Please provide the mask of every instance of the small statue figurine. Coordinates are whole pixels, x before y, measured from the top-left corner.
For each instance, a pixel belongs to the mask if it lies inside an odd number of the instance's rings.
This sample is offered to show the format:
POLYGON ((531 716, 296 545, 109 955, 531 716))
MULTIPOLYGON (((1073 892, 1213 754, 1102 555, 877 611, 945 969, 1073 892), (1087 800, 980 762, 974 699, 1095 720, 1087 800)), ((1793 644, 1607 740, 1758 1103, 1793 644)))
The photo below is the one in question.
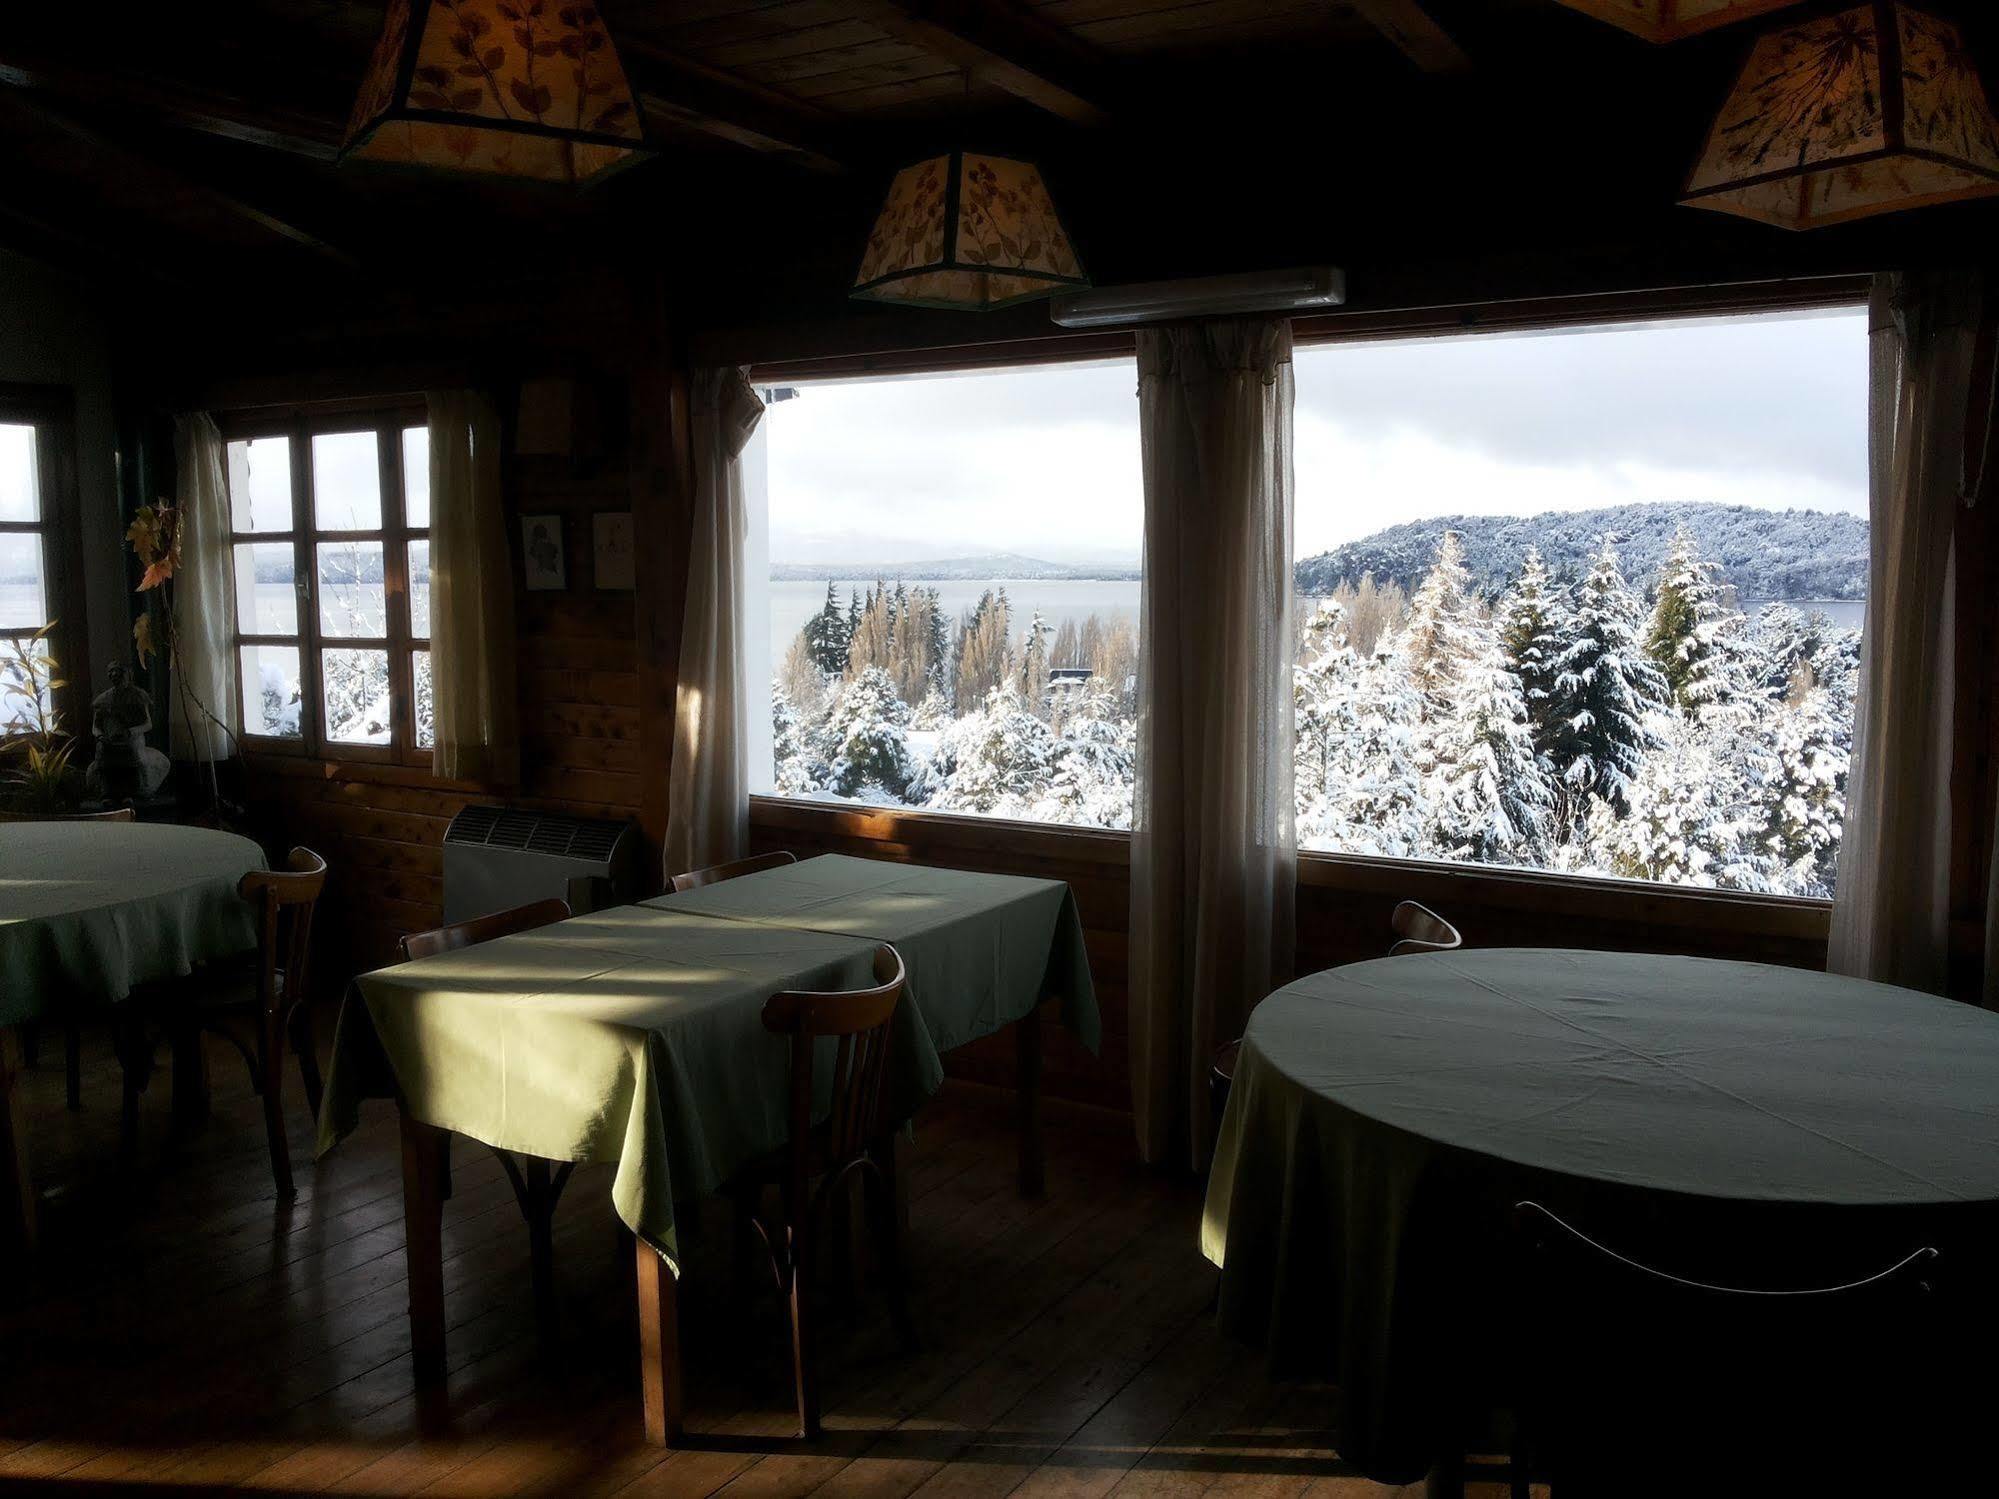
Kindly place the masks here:
POLYGON ((137 800, 152 796, 165 783, 171 767, 168 757, 145 743, 145 733, 152 727, 150 694, 129 681, 126 665, 114 662, 108 669, 110 686, 92 702, 92 724, 97 746, 86 776, 87 795, 100 800, 137 800))

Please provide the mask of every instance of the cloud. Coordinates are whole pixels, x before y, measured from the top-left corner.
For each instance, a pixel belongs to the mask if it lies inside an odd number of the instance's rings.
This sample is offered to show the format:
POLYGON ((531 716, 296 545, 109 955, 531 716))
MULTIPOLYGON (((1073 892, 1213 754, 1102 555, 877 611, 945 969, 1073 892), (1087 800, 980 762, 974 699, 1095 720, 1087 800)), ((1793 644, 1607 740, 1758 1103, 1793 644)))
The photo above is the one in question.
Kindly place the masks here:
MULTIPOLYGON (((1303 348, 1297 357, 1297 546, 1301 556, 1408 519, 1443 512, 1529 513, 1543 509, 1676 499, 1866 512, 1866 329, 1862 314, 1700 321, 1577 333, 1463 337, 1303 348)), ((1074 561, 1135 560, 1141 546, 1142 495, 1135 374, 1130 360, 966 375, 816 383, 771 409, 763 430, 769 445, 772 558, 780 562, 905 561, 1003 550, 1074 561)))

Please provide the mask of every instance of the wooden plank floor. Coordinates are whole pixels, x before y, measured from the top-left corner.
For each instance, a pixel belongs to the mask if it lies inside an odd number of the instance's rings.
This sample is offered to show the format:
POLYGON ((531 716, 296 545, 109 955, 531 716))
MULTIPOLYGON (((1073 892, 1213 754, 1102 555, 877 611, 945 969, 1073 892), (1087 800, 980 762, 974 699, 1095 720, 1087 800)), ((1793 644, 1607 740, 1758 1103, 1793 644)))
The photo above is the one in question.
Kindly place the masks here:
POLYGON ((46 1243, 31 1285, 7 1284, 0 1310, 0 1494, 666 1495, 681 1499, 1003 1499, 1329 1499, 1393 1493, 1352 1474, 1327 1444, 1325 1390, 1275 1386, 1211 1325, 1213 1274, 1195 1250, 1198 1191, 1139 1170, 1123 1133, 1051 1108, 1047 1196, 1031 1203, 1016 1195, 1008 1097, 950 1088, 923 1115, 907 1157, 912 1208, 910 1285, 924 1348, 903 1354, 872 1296, 825 1334, 826 1436, 809 1446, 793 1439, 785 1333, 774 1297, 743 1314, 728 1294, 726 1221, 711 1212, 690 1252, 684 1290, 689 1444, 668 1454, 641 1442, 628 1276, 613 1233, 606 1169, 579 1170, 557 1218, 562 1330, 553 1346, 536 1337, 528 1294, 526 1234, 497 1163, 461 1144, 445 1230, 450 1372, 440 1395, 418 1399, 410 1381, 398 1166, 392 1112, 379 1107, 326 1163, 309 1165, 309 1124, 296 1091, 290 1109, 300 1197, 286 1210, 275 1205, 255 1102, 234 1056, 215 1050, 216 1116, 202 1129, 172 1137, 163 1075, 145 1101, 146 1138, 136 1172, 116 1165, 117 1074, 99 1048, 90 1057, 83 1114, 63 1111, 59 1055, 29 1080, 46 1243))

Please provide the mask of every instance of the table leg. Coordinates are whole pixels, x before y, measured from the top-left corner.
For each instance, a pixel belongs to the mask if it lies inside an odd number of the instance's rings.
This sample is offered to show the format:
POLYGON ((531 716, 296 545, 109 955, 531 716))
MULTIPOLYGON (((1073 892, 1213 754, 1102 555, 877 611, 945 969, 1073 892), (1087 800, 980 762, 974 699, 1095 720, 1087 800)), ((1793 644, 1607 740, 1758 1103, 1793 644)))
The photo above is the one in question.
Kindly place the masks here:
POLYGON ((27 1143, 26 1103, 19 1073, 22 1069, 21 1045, 16 1026, 0 1026, 0 1260, 16 1248, 24 1259, 35 1249, 37 1230, 37 1207, 27 1143))
POLYGON ((684 1391, 680 1357, 678 1280, 666 1260, 641 1237, 635 1235, 638 1315, 645 1433, 648 1442, 656 1446, 672 1446, 682 1433, 684 1391))
POLYGON ((442 1180, 445 1145, 449 1134, 400 1111, 409 1310, 414 1371, 418 1385, 441 1383, 445 1370, 445 1324, 443 1299, 442 1228, 442 1180))
POLYGON ((1019 1191, 1025 1197, 1039 1197, 1044 1190, 1044 1159, 1041 1124, 1041 1104, 1040 1095, 1043 1049, 1041 1006, 1037 1005, 1015 1023, 1019 1149, 1019 1191))
POLYGON ((186 1016, 176 1016, 171 1037, 171 1071, 172 1113, 176 1122, 184 1125, 201 1123, 210 1116, 210 1078, 201 1031, 190 1010, 186 1016))

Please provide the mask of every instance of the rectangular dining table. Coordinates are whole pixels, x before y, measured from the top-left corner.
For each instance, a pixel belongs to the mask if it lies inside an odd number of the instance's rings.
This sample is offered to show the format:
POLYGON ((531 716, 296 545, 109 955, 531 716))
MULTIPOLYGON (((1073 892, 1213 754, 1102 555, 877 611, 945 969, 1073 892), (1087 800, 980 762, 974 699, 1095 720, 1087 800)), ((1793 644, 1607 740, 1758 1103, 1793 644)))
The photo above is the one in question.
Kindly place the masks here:
POLYGON ((441 1379, 444 1366, 441 1227, 446 1140, 460 1134, 533 1163, 612 1163, 612 1206, 638 1238, 638 1302, 648 1438, 669 1443, 679 1431, 676 1204, 703 1198, 786 1138, 786 1041, 761 1027, 762 1004, 779 990, 864 987, 877 943, 895 943, 909 968, 910 988, 891 1040, 886 1117, 906 1121, 943 1080, 940 1052, 1019 1022, 1032 1032, 1046 1000, 1094 1050, 1100 1026, 1073 895, 1061 882, 937 871, 831 856, 736 880, 731 901, 694 899, 725 887, 603 911, 359 977, 341 1010, 320 1121, 322 1154, 355 1126, 364 1097, 395 1097, 401 1112, 413 1351, 419 1381, 441 1379))

